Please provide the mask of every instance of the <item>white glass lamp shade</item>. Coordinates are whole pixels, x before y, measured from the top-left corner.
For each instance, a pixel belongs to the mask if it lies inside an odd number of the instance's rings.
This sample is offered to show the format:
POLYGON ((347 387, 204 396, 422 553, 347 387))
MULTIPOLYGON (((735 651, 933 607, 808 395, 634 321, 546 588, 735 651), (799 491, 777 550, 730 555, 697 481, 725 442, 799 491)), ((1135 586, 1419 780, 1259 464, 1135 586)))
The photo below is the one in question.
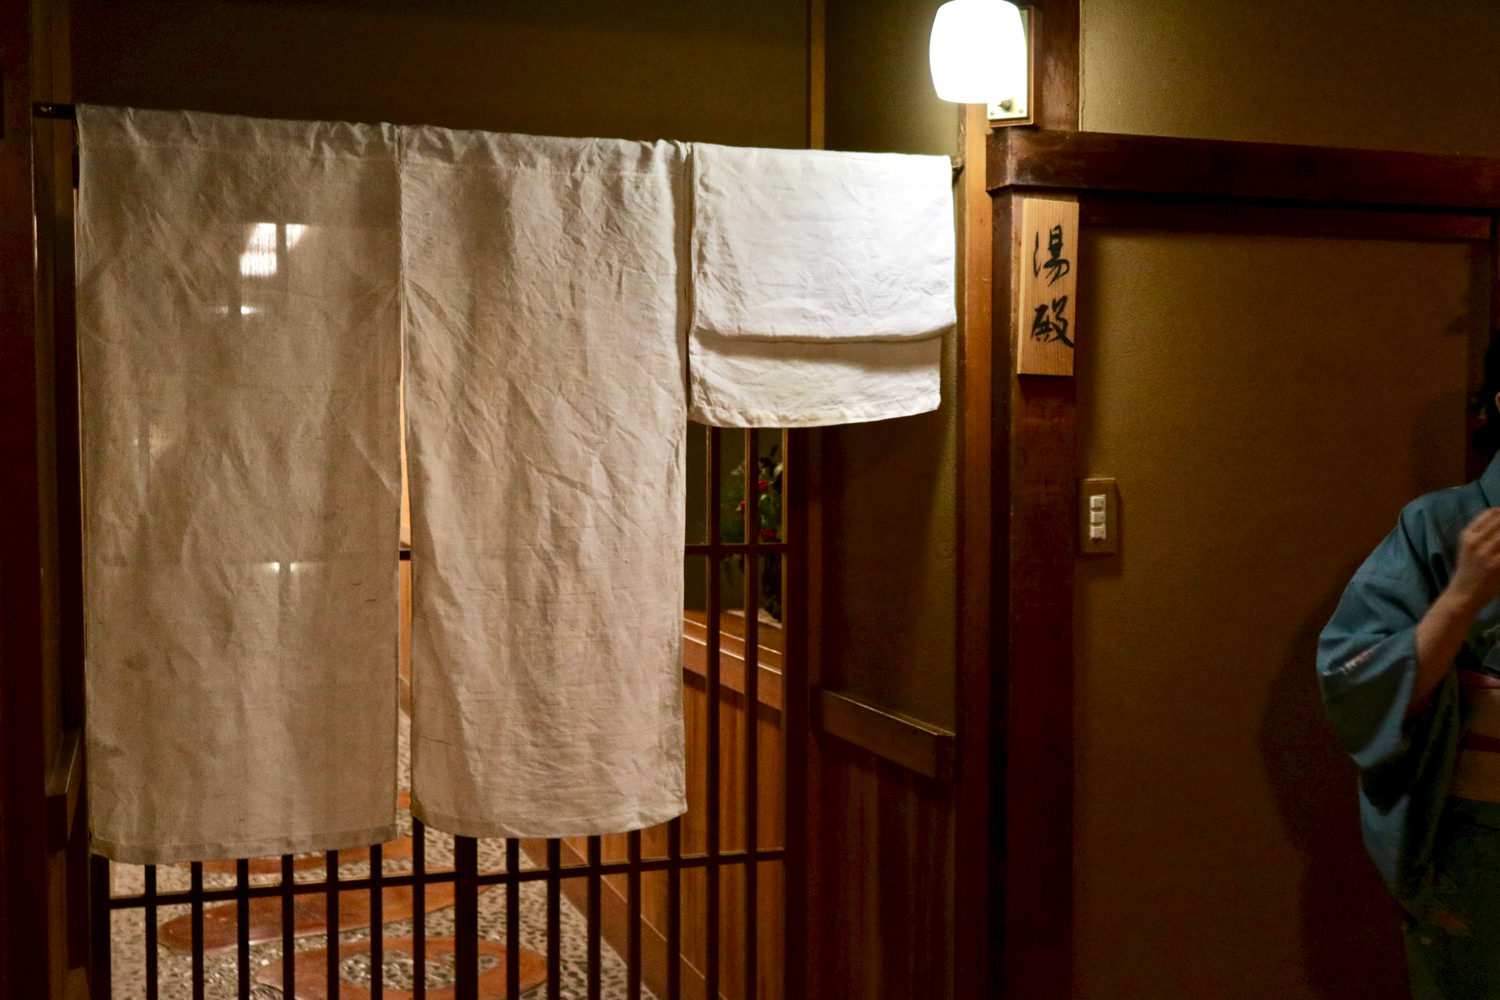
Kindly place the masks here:
POLYGON ((950 0, 937 8, 930 39, 929 60, 935 90, 941 99, 958 103, 991 104, 1014 98, 1024 93, 1027 80, 1027 48, 1021 16, 1017 6, 1005 0, 950 0))

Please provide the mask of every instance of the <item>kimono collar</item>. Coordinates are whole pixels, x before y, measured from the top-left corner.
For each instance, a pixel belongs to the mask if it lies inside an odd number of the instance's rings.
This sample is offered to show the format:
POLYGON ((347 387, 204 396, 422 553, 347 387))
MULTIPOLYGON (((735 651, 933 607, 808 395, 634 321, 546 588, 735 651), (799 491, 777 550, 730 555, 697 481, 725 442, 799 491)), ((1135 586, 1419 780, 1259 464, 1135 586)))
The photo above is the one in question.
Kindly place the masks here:
POLYGON ((1497 454, 1490 462, 1478 481, 1487 506, 1500 506, 1500 454, 1497 454))

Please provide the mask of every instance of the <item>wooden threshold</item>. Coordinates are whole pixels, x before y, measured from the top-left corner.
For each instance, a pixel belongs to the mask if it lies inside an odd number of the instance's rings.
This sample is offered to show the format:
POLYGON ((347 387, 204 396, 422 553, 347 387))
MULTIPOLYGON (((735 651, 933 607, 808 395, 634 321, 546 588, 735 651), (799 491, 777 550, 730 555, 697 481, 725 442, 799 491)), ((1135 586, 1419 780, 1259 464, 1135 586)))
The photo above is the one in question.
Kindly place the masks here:
POLYGON ((1500 210, 1500 158, 1087 132, 1076 132, 1011 128, 991 133, 987 150, 987 186, 991 193, 1008 187, 1116 192, 1189 198, 1314 203, 1323 208, 1349 206, 1435 209, 1474 213, 1500 210))

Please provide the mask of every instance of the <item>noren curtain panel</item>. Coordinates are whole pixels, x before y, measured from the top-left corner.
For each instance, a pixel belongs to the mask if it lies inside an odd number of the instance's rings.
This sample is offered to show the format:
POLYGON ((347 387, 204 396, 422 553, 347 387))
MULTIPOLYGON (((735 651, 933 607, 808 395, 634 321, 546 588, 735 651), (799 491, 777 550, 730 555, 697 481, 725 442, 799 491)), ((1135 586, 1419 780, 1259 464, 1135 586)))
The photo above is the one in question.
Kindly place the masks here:
POLYGON ((763 157, 673 143, 521 136, 424 127, 300 122, 81 106, 78 299, 84 493, 87 731, 93 849, 138 864, 335 849, 387 840, 396 823, 397 634, 402 372, 412 507, 413 630, 412 811, 434 827, 466 836, 574 836, 645 828, 685 810, 681 654, 685 426, 688 416, 733 426, 815 424, 896 417, 936 407, 940 342, 953 316, 952 213, 947 159, 781 151, 763 157), (782 232, 788 260, 772 261, 782 232))

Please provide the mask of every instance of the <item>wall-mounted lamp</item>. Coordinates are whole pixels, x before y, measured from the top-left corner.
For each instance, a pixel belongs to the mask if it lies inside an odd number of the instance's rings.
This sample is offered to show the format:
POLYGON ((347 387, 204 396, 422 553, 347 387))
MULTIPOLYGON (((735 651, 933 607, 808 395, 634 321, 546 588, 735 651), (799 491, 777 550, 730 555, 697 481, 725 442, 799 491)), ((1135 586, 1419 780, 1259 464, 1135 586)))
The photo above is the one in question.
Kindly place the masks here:
POLYGON ((982 103, 987 105, 992 124, 1026 124, 1033 121, 1030 106, 1032 13, 1006 0, 949 0, 937 9, 930 38, 929 61, 935 90, 941 99, 958 103, 982 103))

